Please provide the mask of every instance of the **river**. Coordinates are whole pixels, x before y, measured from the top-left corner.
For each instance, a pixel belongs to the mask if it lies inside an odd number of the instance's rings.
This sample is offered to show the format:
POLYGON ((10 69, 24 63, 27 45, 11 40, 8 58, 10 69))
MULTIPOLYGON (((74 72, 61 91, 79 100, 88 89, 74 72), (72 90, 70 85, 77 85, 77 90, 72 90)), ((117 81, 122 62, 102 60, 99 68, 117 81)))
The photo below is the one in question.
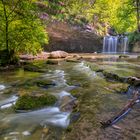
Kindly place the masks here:
MULTIPOLYGON (((0 140, 59 140, 64 139, 69 140, 73 140, 77 137, 78 140, 112 140, 125 139, 129 140, 136 139, 138 140, 140 136, 140 131, 139 133, 140 126, 139 124, 140 116, 139 112, 140 104, 137 104, 133 110, 123 119, 116 125, 120 126, 116 128, 110 127, 106 129, 100 129, 100 121, 108 119, 121 109, 127 103, 131 96, 121 91, 127 90, 128 85, 120 82, 116 81, 107 80, 101 72, 95 72, 89 64, 88 66, 86 61, 83 61, 78 63, 68 62, 63 62, 59 65, 49 65, 48 69, 45 73, 29 72, 22 70, 24 69, 19 69, 14 71, 6 72, 2 72, 0 76, 0 134, 0 140), (57 102, 53 106, 45 107, 31 111, 25 112, 16 113, 13 108, 14 104, 18 99, 17 95, 23 93, 27 91, 33 93, 43 93, 44 90, 53 95, 57 98, 57 102), (17 86, 24 81, 28 81, 32 80, 36 81, 38 78, 43 80, 46 79, 51 81, 56 84, 47 88, 39 87, 35 85, 29 85, 28 88, 24 86, 17 86), (62 108, 66 103, 73 100, 78 101, 78 106, 75 114, 79 114, 77 118, 72 116, 74 110, 71 108, 62 108), (76 118, 76 122, 75 123, 74 118, 76 118)), ((132 62, 121 62, 100 60, 96 62, 96 63, 109 70, 121 73, 127 72, 133 75, 133 74, 137 75, 140 64, 136 64, 132 66, 132 62), (125 68, 129 68, 128 70, 125 68)), ((87 62, 90 63, 92 66, 93 62, 87 62)))

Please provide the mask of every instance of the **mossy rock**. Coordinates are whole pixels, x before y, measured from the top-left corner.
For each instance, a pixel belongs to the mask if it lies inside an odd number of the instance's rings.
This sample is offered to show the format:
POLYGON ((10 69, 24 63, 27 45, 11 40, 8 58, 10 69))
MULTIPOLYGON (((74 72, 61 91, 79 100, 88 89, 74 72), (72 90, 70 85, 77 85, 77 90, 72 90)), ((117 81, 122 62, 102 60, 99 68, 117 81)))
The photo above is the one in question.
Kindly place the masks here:
POLYGON ((50 106, 54 104, 56 101, 57 100, 55 96, 47 94, 46 95, 38 96, 24 95, 20 97, 19 98, 14 107, 16 111, 17 110, 31 110, 39 108, 46 106, 50 106))
POLYGON ((48 64, 53 65, 58 65, 65 60, 63 59, 49 59, 45 62, 48 64))
POLYGON ((119 58, 129 58, 129 55, 121 54, 123 55, 119 55, 119 58))
POLYGON ((104 76, 108 79, 122 82, 125 82, 126 78, 125 77, 121 77, 118 75, 114 73, 110 72, 108 72, 104 70, 103 73, 104 76))
POLYGON ((129 84, 125 83, 115 83, 117 82, 113 83, 109 85, 109 88, 112 92, 112 90, 118 93, 123 93, 127 91, 129 86, 129 84))
POLYGON ((85 62, 85 65, 90 67, 91 70, 98 72, 100 70, 102 70, 101 66, 95 63, 87 62, 85 62))
POLYGON ((66 59, 67 62, 71 62, 78 63, 81 61, 75 58, 71 58, 73 59, 66 59))
POLYGON ((11 94, 13 92, 12 88, 8 88, 6 89, 5 89, 1 91, 0 92, 0 93, 5 94, 11 94))
POLYGON ((138 57, 136 58, 140 60, 140 56, 136 56, 138 57))
POLYGON ((56 86, 56 82, 55 84, 52 80, 45 79, 41 79, 39 80, 38 80, 34 82, 37 86, 41 87, 48 88, 56 86))
POLYGON ((72 90, 71 89, 71 94, 75 97, 77 98, 81 96, 83 88, 80 87, 72 90))
POLYGON ((38 72, 46 72, 46 70, 41 68, 41 67, 31 64, 29 65, 25 65, 24 68, 25 71, 38 72))

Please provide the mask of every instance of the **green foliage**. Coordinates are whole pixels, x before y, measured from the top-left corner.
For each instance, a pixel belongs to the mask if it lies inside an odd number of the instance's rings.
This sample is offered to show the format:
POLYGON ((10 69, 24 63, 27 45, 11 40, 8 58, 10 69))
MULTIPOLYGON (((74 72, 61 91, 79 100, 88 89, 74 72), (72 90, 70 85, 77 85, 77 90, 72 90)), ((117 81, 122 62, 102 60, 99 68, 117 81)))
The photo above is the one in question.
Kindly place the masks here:
POLYGON ((38 17, 38 14, 36 10, 36 6, 31 2, 35 2, 36 1, 32 1, 24 0, 25 1, 17 0, 11 0, 7 1, 1 0, 0 3, 0 21, 1 25, 0 32, 0 50, 8 50, 6 51, 10 53, 12 51, 15 53, 12 55, 17 55, 21 53, 29 53, 36 54, 40 51, 42 50, 41 46, 48 43, 48 36, 46 31, 38 17))
POLYGON ((56 14, 57 15, 53 14, 53 17, 54 19, 65 20, 69 21, 71 23, 75 23, 83 25, 88 23, 92 23, 94 27, 98 29, 100 31, 98 32, 103 32, 105 33, 107 29, 105 28, 111 27, 115 28, 115 30, 119 33, 130 32, 136 30, 137 26, 136 11, 136 5, 134 1, 130 0, 125 0, 121 1, 115 0, 84 0, 86 1, 80 0, 61 0, 61 2, 57 0, 55 1, 50 2, 49 0, 48 5, 53 5, 53 7, 51 6, 48 7, 55 10, 53 11, 57 11, 56 14))
POLYGON ((129 33, 128 36, 130 44, 133 45, 135 42, 140 41, 140 33, 135 31, 136 32, 129 33))
POLYGON ((132 31, 136 30, 136 14, 134 10, 134 6, 132 2, 133 1, 127 0, 120 1, 116 0, 98 0, 95 4, 94 6, 93 13, 95 21, 96 22, 98 22, 102 24, 106 24, 105 27, 107 27, 107 25, 113 27, 119 33, 129 32, 132 31))
POLYGON ((81 25, 89 24, 93 25, 95 29, 97 29, 100 34, 105 34, 107 30, 108 26, 113 28, 119 33, 130 32, 136 30, 137 26, 136 9, 136 2, 129 0, 117 1, 119 0, 83 0, 55 0, 51 1, 45 0, 40 0, 37 4, 39 8, 39 11, 47 13, 49 17, 53 20, 68 21, 69 23, 81 25))
POLYGON ((30 110, 46 106, 50 106, 54 104, 56 101, 56 100, 55 96, 51 95, 50 95, 46 94, 48 95, 38 96, 40 97, 34 96, 26 95, 19 97, 18 101, 16 103, 14 108, 16 109, 14 110, 30 110))
MULTIPOLYGON (((139 22, 139 18, 138 14, 140 9, 139 10, 139 5, 137 5, 136 1, 128 0, 120 0, 122 1, 114 0, 56 0, 29 0, 31 1, 26 0, 22 1, 23 0, 0 0, 0 21, 1 25, 0 32, 0 50, 7 50, 9 55, 12 50, 15 56, 21 53, 30 53, 35 54, 42 50, 41 46, 48 43, 48 36, 44 28, 44 23, 44 19, 43 15, 45 12, 47 19, 55 20, 66 21, 73 24, 84 25, 88 24, 92 25, 94 29, 98 32, 98 34, 102 35, 106 34, 108 28, 113 28, 119 33, 130 32, 135 31, 138 27, 139 22), (42 16, 42 21, 38 18, 42 16)), ((8 55, 9 57, 10 60, 12 56, 8 55)))
POLYGON ((124 0, 121 4, 121 5, 118 10, 117 17, 118 20, 116 24, 115 23, 115 28, 117 29, 119 33, 128 32, 132 32, 136 30, 137 26, 136 19, 135 6, 133 5, 133 1, 131 0, 124 0))

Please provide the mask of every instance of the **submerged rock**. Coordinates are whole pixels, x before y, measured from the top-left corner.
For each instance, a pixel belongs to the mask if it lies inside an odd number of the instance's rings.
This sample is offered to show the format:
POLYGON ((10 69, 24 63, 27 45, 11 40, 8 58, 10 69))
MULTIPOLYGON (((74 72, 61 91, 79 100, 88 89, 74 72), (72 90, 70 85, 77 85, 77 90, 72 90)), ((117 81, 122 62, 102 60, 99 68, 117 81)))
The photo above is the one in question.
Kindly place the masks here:
POLYGON ((73 112, 70 116, 70 123, 74 123, 75 122, 80 118, 80 113, 78 112, 74 113, 73 112))
POLYGON ((76 104, 75 105, 76 101, 76 98, 74 98, 71 96, 65 96, 63 97, 62 97, 60 105, 60 110, 66 112, 71 112, 74 107, 76 104))
POLYGON ((57 85, 56 84, 56 83, 51 80, 45 79, 40 79, 42 80, 38 80, 34 82, 38 85, 37 86, 41 87, 46 88, 46 89, 51 88, 57 85))

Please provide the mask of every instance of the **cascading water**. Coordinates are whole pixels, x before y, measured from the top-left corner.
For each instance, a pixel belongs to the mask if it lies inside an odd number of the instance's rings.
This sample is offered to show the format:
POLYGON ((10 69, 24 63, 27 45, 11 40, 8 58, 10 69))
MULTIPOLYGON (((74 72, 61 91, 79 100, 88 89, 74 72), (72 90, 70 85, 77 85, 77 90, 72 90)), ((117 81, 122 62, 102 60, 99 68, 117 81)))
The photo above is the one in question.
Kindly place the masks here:
POLYGON ((123 51, 124 55, 127 51, 128 45, 128 37, 124 37, 123 42, 124 49, 123 51))
POLYGON ((104 38, 103 49, 103 53, 116 53, 117 51, 117 49, 118 37, 112 36, 105 36, 104 38))
POLYGON ((110 53, 108 54, 113 53, 121 52, 125 54, 127 52, 128 48, 128 37, 124 36, 126 37, 122 36, 105 36, 103 42, 103 53, 110 53))

